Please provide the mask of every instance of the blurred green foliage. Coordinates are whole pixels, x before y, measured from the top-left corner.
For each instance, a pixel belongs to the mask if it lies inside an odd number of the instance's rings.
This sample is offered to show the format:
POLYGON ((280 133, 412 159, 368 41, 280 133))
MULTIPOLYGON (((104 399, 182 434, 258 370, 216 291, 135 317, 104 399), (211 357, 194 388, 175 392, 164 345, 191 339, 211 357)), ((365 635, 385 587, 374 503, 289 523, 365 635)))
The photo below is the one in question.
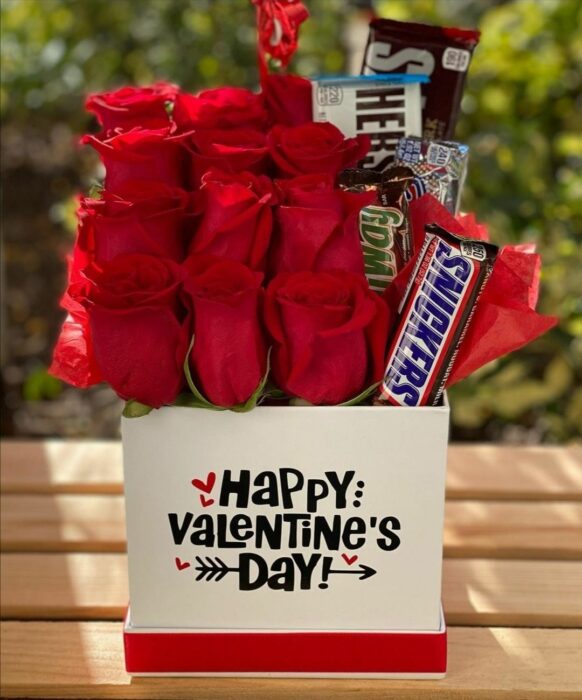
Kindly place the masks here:
MULTIPOLYGON (((455 438, 563 441, 582 434, 582 140, 579 124, 582 51, 582 2, 578 0, 378 0, 377 14, 395 18, 480 28, 483 35, 472 62, 457 137, 470 145, 472 156, 464 203, 489 225, 494 242, 536 241, 544 258, 541 311, 560 316, 559 326, 531 346, 488 366, 451 390, 455 438)), ((3 179, 12 178, 5 204, 8 291, 6 352, 11 369, 5 380, 25 400, 60 400, 58 389, 44 374, 60 318, 55 309, 64 271, 58 260, 70 237, 75 189, 89 184, 96 163, 92 155, 76 152, 73 138, 93 125, 82 109, 86 92, 107 90, 125 83, 146 83, 165 78, 192 91, 219 84, 257 85, 254 11, 245 0, 3 0, 1 6, 2 34, 2 83, 0 98, 4 142, 3 179), (30 196, 36 185, 41 197, 30 196)), ((302 31, 300 50, 292 68, 301 74, 336 73, 345 70, 347 31, 365 12, 342 0, 305 0, 313 15, 302 31)))

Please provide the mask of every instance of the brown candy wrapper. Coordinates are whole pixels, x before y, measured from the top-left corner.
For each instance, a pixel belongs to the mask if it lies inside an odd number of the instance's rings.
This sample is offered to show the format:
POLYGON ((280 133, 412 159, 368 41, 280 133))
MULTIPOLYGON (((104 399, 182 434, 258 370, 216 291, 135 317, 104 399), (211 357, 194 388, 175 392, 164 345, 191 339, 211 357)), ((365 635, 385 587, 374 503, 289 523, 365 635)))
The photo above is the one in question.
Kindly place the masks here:
POLYGON ((441 27, 384 19, 374 19, 370 24, 370 30, 361 73, 365 75, 396 73, 427 74, 431 82, 421 86, 422 96, 426 99, 423 110, 423 139, 453 139, 466 75, 474 49, 479 40, 480 33, 475 30, 441 27))
POLYGON ((349 169, 340 174, 339 185, 345 190, 354 192, 375 191, 377 195, 376 202, 362 208, 359 213, 358 226, 364 259, 365 273, 371 289, 382 294, 388 286, 412 256, 412 238, 407 215, 407 202, 404 194, 413 177, 412 171, 405 167, 393 167, 382 173, 359 169, 349 169))

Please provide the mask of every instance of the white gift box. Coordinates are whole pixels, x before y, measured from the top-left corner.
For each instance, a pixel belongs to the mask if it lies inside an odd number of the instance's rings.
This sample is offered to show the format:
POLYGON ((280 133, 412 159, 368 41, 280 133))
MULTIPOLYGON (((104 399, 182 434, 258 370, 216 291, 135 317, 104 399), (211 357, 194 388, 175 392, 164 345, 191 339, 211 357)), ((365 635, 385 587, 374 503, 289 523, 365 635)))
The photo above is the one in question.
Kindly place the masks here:
POLYGON ((137 419, 122 419, 131 614, 125 633, 127 666, 130 673, 221 673, 347 675, 443 675, 445 632, 440 606, 445 474, 449 408, 443 407, 260 407, 246 414, 169 406, 137 419), (194 650, 210 648, 221 642, 227 651, 218 665, 194 650), (344 648, 361 649, 361 653, 343 655, 339 666, 330 662, 330 651, 338 642, 344 648), (391 648, 413 648, 417 640, 412 666, 392 655, 391 648), (176 664, 159 656, 160 638, 164 648, 172 648, 176 664), (241 662, 241 639, 254 662, 241 662), (299 639, 309 655, 297 653, 299 639))

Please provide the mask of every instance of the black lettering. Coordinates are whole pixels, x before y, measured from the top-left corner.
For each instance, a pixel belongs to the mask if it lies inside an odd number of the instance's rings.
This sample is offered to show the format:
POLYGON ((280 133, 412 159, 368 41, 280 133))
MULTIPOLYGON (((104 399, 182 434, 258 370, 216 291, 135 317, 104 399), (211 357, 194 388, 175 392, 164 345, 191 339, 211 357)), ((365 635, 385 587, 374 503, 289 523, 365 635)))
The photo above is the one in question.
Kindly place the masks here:
POLYGON ((184 516, 181 526, 178 521, 178 515, 175 513, 168 513, 168 516, 172 533, 173 540, 176 545, 181 545, 183 542, 194 515, 188 511, 184 516))

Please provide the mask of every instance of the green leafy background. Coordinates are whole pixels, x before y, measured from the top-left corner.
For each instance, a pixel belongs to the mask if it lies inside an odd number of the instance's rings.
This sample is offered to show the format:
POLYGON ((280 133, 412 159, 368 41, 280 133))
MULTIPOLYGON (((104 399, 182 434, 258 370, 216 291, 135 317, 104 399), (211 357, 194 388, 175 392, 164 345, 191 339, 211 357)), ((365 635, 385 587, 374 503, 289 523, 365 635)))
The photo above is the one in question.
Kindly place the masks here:
MULTIPOLYGON (((254 10, 243 0, 3 0, 1 4, 2 36, 2 86, 0 92, 4 237, 3 273, 3 434, 115 435, 121 406, 105 386, 81 393, 48 376, 46 370, 61 317, 56 304, 64 283, 63 255, 70 245, 74 230, 75 191, 96 181, 96 156, 75 146, 79 134, 95 126, 82 109, 85 92, 106 90, 124 83, 144 83, 166 78, 191 90, 223 84, 256 86, 254 10)), ((488 366, 451 390, 454 439, 563 442, 582 435, 582 136, 580 128, 582 44, 582 3, 578 0, 382 0, 375 3, 378 14, 395 18, 480 27, 483 37, 472 62, 457 137, 470 145, 472 156, 463 205, 489 224, 495 242, 536 241, 544 258, 541 310, 561 317, 558 327, 530 346, 488 366)), ((304 27, 294 69, 306 75, 344 71, 349 30, 364 20, 366 3, 335 0, 306 0, 314 16, 304 27)))

